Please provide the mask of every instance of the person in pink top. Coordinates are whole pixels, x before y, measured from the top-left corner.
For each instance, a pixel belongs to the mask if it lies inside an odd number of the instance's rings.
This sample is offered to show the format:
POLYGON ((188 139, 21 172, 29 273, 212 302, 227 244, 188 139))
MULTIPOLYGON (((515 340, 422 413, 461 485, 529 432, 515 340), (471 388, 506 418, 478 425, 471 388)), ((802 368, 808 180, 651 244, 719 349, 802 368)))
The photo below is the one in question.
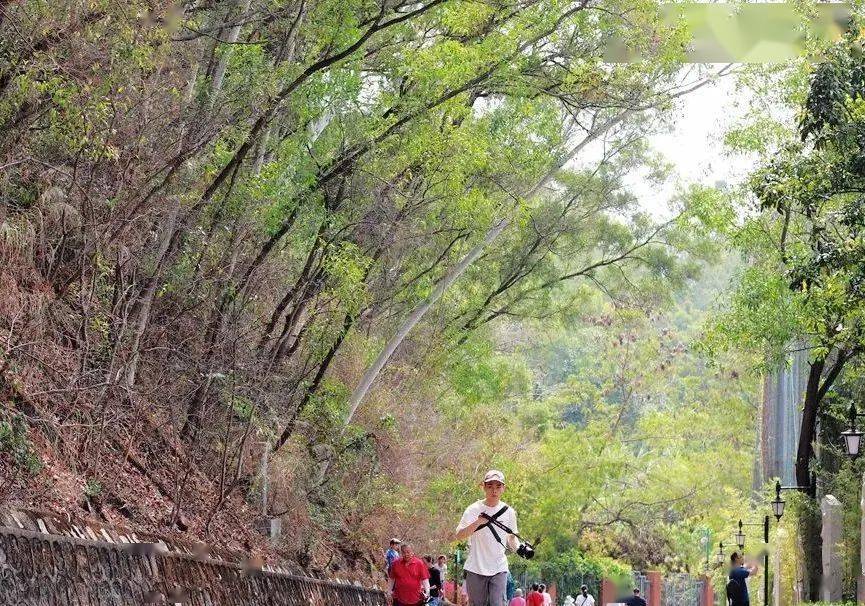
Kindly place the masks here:
POLYGON ((510 601, 508 606, 526 606, 526 600, 522 596, 522 589, 516 589, 514 597, 510 601))

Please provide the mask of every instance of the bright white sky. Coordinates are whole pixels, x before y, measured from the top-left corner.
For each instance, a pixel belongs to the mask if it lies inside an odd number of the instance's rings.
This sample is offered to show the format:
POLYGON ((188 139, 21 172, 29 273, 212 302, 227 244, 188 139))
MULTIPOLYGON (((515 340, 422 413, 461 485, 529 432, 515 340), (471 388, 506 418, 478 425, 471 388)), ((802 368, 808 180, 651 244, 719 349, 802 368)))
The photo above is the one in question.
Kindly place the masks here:
POLYGON ((747 108, 735 102, 742 93, 735 90, 735 76, 726 76, 683 97, 675 114, 673 132, 649 136, 649 141, 652 147, 675 166, 675 174, 662 189, 646 181, 644 172, 636 172, 627 179, 627 185, 640 198, 642 207, 660 217, 668 215, 668 202, 675 194, 677 187, 696 182, 712 186, 718 181, 725 181, 731 184, 739 182, 754 168, 753 160, 740 156, 730 156, 725 151, 723 143, 724 132, 747 108))

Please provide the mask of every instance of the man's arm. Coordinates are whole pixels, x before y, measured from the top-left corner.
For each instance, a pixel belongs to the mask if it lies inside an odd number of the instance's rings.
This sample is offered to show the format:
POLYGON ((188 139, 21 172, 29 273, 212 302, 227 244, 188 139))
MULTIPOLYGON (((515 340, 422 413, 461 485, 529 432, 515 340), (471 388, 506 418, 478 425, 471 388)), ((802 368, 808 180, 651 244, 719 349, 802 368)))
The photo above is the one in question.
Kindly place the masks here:
MULTIPOLYGON (((517 537, 512 534, 508 534, 507 539, 507 543, 511 550, 515 552, 519 546, 519 541, 517 537)), ((514 511, 511 507, 510 512, 511 513, 510 528, 515 532, 519 532, 517 526, 517 518, 515 510, 514 511)))
POLYGON ((458 528, 457 532, 452 537, 450 541, 455 542, 463 541, 469 537, 482 525, 488 520, 478 515, 478 518, 464 527, 458 528))
POLYGON ((429 579, 424 579, 422 582, 422 590, 424 594, 428 596, 430 593, 430 584, 429 579))

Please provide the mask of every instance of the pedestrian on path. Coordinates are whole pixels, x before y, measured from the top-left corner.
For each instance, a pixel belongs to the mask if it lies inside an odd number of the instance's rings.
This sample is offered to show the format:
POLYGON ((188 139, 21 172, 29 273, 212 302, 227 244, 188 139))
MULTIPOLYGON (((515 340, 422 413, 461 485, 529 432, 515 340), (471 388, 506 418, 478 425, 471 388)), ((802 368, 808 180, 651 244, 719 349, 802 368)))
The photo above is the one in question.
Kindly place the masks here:
POLYGON ((386 575, 389 574, 391 566, 394 560, 399 557, 399 551, 400 541, 396 538, 392 538, 389 543, 389 549, 385 552, 386 566, 386 570, 385 568, 386 575))
POLYGON ((547 592, 547 588, 545 584, 540 584, 540 591, 542 595, 543 601, 543 606, 552 606, 552 600, 551 595, 547 592))
POLYGON ((583 584, 581 587, 581 592, 574 601, 575 606, 595 606, 595 600, 593 596, 589 593, 587 585, 583 584))
POLYGON ((435 564, 431 555, 425 555, 423 559, 428 569, 429 577, 429 585, 430 589, 429 594, 430 597, 429 606, 438 606, 442 596, 441 592, 443 585, 443 580, 441 572, 435 564))
POLYGON ((443 581, 447 580, 447 559, 444 554, 440 554, 437 559, 437 567, 439 568, 441 575, 443 581))
POLYGON ((639 588, 633 588, 633 595, 625 600, 626 606, 647 606, 645 599, 641 597, 639 588))
POLYGON ((393 561, 390 568, 387 601, 394 606, 418 606, 426 602, 430 592, 429 572, 425 563, 415 555, 410 544, 403 542, 400 546, 400 557, 393 561))
POLYGON ((527 606, 543 606, 543 597, 539 590, 539 586, 537 583, 533 583, 530 591, 527 597, 527 606))
POLYGON ((757 565, 745 565, 743 556, 737 552, 731 553, 731 565, 726 588, 726 593, 727 601, 730 606, 749 606, 750 603, 746 579, 752 574, 757 572, 757 565))
POLYGON ((506 554, 506 545, 516 552, 519 546, 518 537, 489 522, 496 520, 505 525, 514 533, 518 532, 516 512, 500 499, 505 489, 505 475, 498 470, 489 470, 483 478, 483 489, 485 498, 474 503, 467 507, 457 527, 455 541, 468 540, 469 553, 464 566, 468 593, 471 606, 505 606, 508 565, 506 554))
POLYGON ((522 589, 515 589, 514 597, 510 600, 508 606, 526 606, 526 601, 523 597, 523 593, 522 589))

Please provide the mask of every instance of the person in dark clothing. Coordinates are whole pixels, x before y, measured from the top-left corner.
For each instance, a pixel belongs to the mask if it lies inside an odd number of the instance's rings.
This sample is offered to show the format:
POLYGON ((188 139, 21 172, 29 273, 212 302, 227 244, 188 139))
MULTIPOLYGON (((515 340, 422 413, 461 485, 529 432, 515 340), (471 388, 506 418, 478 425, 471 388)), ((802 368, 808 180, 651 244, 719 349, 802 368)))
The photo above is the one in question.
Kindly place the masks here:
POLYGON ((749 576, 757 571, 757 567, 745 565, 743 556, 737 552, 731 553, 731 566, 726 589, 727 597, 727 601, 730 606, 749 606, 750 602, 748 592, 746 580, 749 576))
POLYGON ((628 606, 647 606, 645 599, 641 597, 639 588, 634 588, 633 595, 625 600, 624 603, 628 606))
POLYGON ((429 576, 430 593, 429 594, 430 599, 428 603, 431 606, 438 606, 441 600, 442 594, 443 580, 441 575, 441 571, 435 564, 431 555, 425 555, 423 559, 428 568, 429 576))

